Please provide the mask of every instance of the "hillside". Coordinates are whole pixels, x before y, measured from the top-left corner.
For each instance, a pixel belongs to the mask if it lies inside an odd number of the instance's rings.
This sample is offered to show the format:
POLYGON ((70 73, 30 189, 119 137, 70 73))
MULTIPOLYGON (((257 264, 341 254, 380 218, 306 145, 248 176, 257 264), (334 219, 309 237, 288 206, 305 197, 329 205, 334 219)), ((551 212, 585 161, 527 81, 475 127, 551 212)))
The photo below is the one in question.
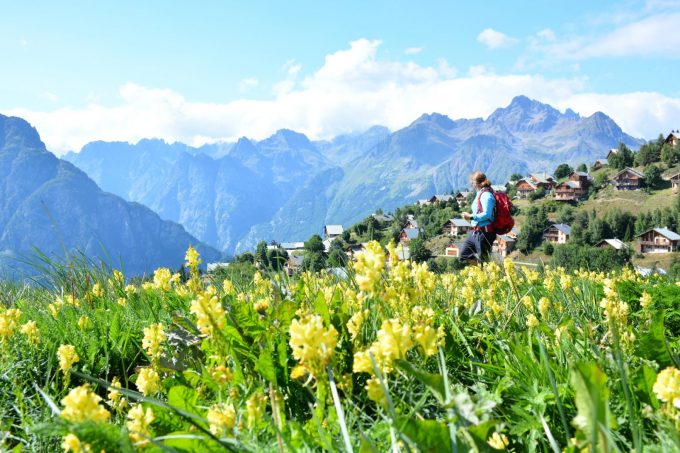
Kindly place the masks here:
POLYGON ((112 265, 122 266, 129 275, 147 273, 160 266, 176 268, 181 264, 187 247, 192 243, 203 253, 207 261, 219 260, 220 253, 187 233, 181 225, 163 220, 148 208, 137 203, 130 203, 117 196, 102 191, 93 180, 69 162, 57 158, 46 149, 35 129, 22 119, 0 115, 0 270, 5 274, 27 269, 21 262, 34 253, 36 248, 50 257, 59 259, 78 250, 93 259, 101 259, 112 265))

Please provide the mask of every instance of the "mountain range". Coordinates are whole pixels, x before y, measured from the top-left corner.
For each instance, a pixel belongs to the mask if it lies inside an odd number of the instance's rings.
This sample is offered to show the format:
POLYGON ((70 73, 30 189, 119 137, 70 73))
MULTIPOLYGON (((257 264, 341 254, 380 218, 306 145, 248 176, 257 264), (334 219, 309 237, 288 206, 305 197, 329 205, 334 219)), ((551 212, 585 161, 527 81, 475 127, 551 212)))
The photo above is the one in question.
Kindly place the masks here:
POLYGON ((385 127, 375 126, 362 133, 342 135, 327 141, 311 141, 304 134, 282 129, 265 140, 257 141, 243 137, 234 143, 211 144, 196 148, 179 143, 169 144, 161 140, 143 140, 135 144, 120 142, 91 142, 76 153, 70 153, 63 157, 82 169, 105 190, 149 207, 162 217, 179 223, 199 239, 227 253, 251 249, 259 240, 300 241, 322 231, 324 224, 352 224, 379 208, 388 211, 421 198, 466 187, 469 174, 475 170, 484 171, 494 182, 504 183, 512 173, 550 172, 560 163, 590 163, 621 143, 638 148, 644 141, 624 133, 612 119, 600 112, 584 118, 568 108, 564 114, 549 105, 519 95, 506 107, 497 109, 487 118, 453 119, 437 113, 425 114, 403 129, 392 132, 385 127))
POLYGON ((80 252, 91 259, 102 260, 116 267, 121 266, 128 275, 148 274, 161 265, 177 269, 184 260, 184 254, 189 245, 194 245, 203 256, 204 262, 220 260, 221 253, 187 233, 181 225, 161 218, 149 208, 140 204, 127 201, 116 195, 102 191, 92 179, 72 164, 47 151, 36 130, 23 119, 0 115, 0 270, 3 276, 20 276, 31 269, 26 263, 34 260, 36 249, 52 259, 61 260, 75 252, 80 252))

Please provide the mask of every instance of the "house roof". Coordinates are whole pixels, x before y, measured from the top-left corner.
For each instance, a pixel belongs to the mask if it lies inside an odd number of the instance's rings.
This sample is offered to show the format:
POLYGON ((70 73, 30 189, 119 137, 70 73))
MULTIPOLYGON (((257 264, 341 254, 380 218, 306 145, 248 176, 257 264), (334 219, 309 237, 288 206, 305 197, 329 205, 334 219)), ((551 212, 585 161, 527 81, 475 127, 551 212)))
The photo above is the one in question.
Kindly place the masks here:
POLYGON ((579 176, 583 176, 588 177, 590 176, 588 172, 579 171, 575 171, 571 174, 575 174, 579 176))
POLYGON ((570 188, 576 189, 581 187, 579 183, 575 181, 568 180, 558 184, 557 188, 558 188, 562 186, 566 186, 570 188))
POLYGON ((656 228, 650 229, 636 236, 637 237, 639 237, 651 231, 654 231, 670 240, 675 241, 680 240, 680 235, 677 233, 672 231, 667 228, 663 227, 664 228, 656 228))
POLYGON ((530 175, 530 178, 538 182, 546 183, 550 183, 549 179, 550 180, 554 180, 555 178, 545 172, 541 172, 543 173, 535 173, 530 175))
POLYGON ((456 248, 460 248, 464 245, 464 241, 458 241, 450 243, 447 246, 447 248, 450 248, 455 246, 456 248))
POLYGON ((468 191, 461 191, 456 194, 456 198, 460 196, 466 198, 472 192, 468 191))
POLYGON ((344 230, 342 225, 327 225, 323 228, 326 233, 326 234, 333 235, 338 235, 342 234, 344 230))
POLYGON ((645 177, 644 174, 643 174, 633 168, 627 167, 617 173, 612 179, 616 179, 617 178, 622 174, 627 171, 632 173, 642 179, 646 178, 645 177))
POLYGON ((676 173, 678 174, 673 175, 669 178, 671 181, 676 180, 680 180, 680 173, 676 173))
POLYGON ((509 236, 505 235, 498 235, 497 238, 498 239, 502 240, 506 242, 515 242, 515 239, 509 236))
POLYGON ((372 217, 376 219, 377 221, 382 222, 390 222, 395 219, 394 218, 391 214, 372 214, 372 217))
POLYGON ((454 219, 449 219, 449 223, 450 221, 454 226, 459 227, 471 227, 471 225, 467 220, 458 218, 452 218, 454 219))
POLYGON ((435 194, 433 198, 434 198, 439 201, 447 201, 452 199, 453 197, 454 199, 454 195, 448 194, 435 194))
POLYGON ((571 233, 571 228, 569 225, 565 224, 553 224, 545 230, 543 231, 546 231, 554 227, 555 228, 559 231, 563 232, 565 234, 570 235, 571 233))
POLYGON ((530 185, 533 189, 537 189, 537 187, 535 183, 529 178, 522 178, 516 182, 516 184, 517 186, 520 182, 524 182, 530 185))
POLYGON ((430 199, 419 199, 418 201, 417 199, 417 204, 420 205, 426 205, 430 203, 431 202, 430 199))
POLYGON ((279 245, 285 250, 290 250, 303 249, 304 247, 304 242, 284 242, 279 245))
POLYGON ((406 235, 408 239, 414 239, 418 237, 419 233, 419 229, 417 228, 407 228, 403 229, 403 231, 406 235))
POLYGON ((628 247, 625 243, 618 239, 614 238, 615 239, 604 239, 599 242, 596 245, 597 248, 605 243, 608 244, 614 248, 618 250, 627 249, 628 247))
POLYGON ((511 229, 511 232, 517 235, 521 234, 520 233, 520 229, 516 226, 511 229))
POLYGON ((418 228, 419 227, 418 223, 415 219, 411 218, 410 217, 407 221, 407 223, 410 223, 414 228, 418 228))
POLYGON ((598 162, 602 165, 608 165, 608 159, 606 158, 595 159, 596 164, 598 162))
POLYGON ((303 262, 305 256, 301 254, 299 255, 289 255, 289 263, 290 263, 294 266, 301 266, 303 262))

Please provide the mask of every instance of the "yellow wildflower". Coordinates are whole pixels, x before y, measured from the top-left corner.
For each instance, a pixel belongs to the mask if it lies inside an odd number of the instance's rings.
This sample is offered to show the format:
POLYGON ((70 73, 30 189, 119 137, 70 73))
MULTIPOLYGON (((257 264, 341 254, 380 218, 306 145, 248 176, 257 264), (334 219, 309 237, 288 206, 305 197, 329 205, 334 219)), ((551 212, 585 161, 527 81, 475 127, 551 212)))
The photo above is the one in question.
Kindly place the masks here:
POLYGON ((509 445, 509 441, 506 435, 497 433, 499 432, 494 432, 491 437, 487 441, 488 445, 497 450, 504 450, 509 445))
POLYGON ((368 309, 363 311, 359 311, 352 316, 347 323, 347 328, 351 336, 351 340, 354 341, 358 336, 363 324, 369 313, 368 309))
POLYGON ((269 298, 264 298, 257 300, 258 301, 254 304, 254 308, 258 313, 263 314, 269 308, 270 304, 269 298))
POLYGON ((235 288, 233 284, 230 279, 225 279, 222 284, 222 288, 224 293, 227 295, 232 295, 236 292, 235 288))
POLYGON ((136 292, 136 287, 133 285, 129 284, 125 286, 125 292, 127 297, 129 297, 135 294, 136 292))
POLYGON ((170 270, 166 268, 159 268, 154 271, 153 282, 153 287, 162 291, 166 292, 171 290, 171 284, 172 274, 170 270))
POLYGON ((225 384, 233 379, 233 373, 231 369, 223 365, 213 366, 209 371, 210 375, 214 381, 220 384, 225 384))
POLYGON ((381 328, 377 333, 377 340, 380 344, 380 349, 383 355, 390 358, 390 362, 395 359, 404 358, 408 350, 412 348, 414 343, 411 337, 412 333, 411 327, 407 324, 401 324, 397 319, 392 319, 383 321, 381 328))
POLYGON ((71 294, 67 294, 64 298, 64 302, 69 305, 71 305, 75 307, 80 307, 80 300, 72 295, 71 294))
POLYGON ((21 311, 17 309, 8 309, 0 314, 0 341, 4 341, 13 335, 18 326, 18 322, 21 316, 21 311))
POLYGON ((266 403, 267 397, 263 394, 258 392, 251 395, 246 402, 246 409, 248 422, 248 426, 251 428, 257 424, 257 421, 261 419, 264 413, 266 407, 266 403))
POLYGON ((61 446, 65 453, 71 452, 76 453, 91 453, 91 448, 90 444, 85 444, 81 443, 80 439, 73 433, 69 433, 63 438, 61 446))
POLYGON ((426 356, 430 356, 435 354, 439 346, 443 344, 445 334, 443 326, 441 326, 436 330, 431 326, 419 324, 414 327, 414 336, 416 341, 423 349, 426 356))
POLYGON ((40 339, 40 335, 39 330, 35 321, 27 321, 21 328, 21 332, 26 335, 27 338, 30 344, 38 344, 40 339))
POLYGON ((125 408, 127 405, 127 401, 118 390, 118 388, 122 388, 121 383, 118 377, 114 377, 111 382, 111 385, 108 390, 108 401, 109 405, 115 409, 119 410, 125 408))
POLYGON ((226 326, 225 313, 220 301, 214 291, 210 289, 198 295, 196 299, 191 302, 190 312, 197 317, 197 326, 204 335, 210 335, 216 327, 219 331, 226 326))
POLYGON ((164 331, 164 327, 162 323, 157 323, 143 329, 144 335, 141 345, 147 354, 153 361, 160 357, 162 350, 162 344, 167 337, 164 331))
POLYGON ((57 315, 61 310, 64 305, 64 301, 60 298, 57 298, 56 301, 48 305, 48 309, 53 318, 56 319, 57 315))
POLYGON ((128 412, 126 426, 129 432, 129 436, 130 440, 140 446, 148 443, 148 439, 152 434, 149 427, 154 420, 155 416, 151 408, 147 407, 145 410, 142 404, 137 404, 128 412))
POLYGON ((658 373, 653 389, 653 390, 659 400, 668 403, 678 409, 680 409, 680 370, 673 367, 669 367, 658 373))
POLYGON ((72 367, 75 363, 79 362, 80 358, 76 352, 75 347, 71 345, 61 345, 57 351, 57 356, 59 361, 59 365, 62 372, 66 374, 69 373, 72 367))
POLYGON ((79 422, 92 421, 96 422, 105 421, 110 417, 110 413, 103 407, 99 403, 102 399, 92 391, 89 384, 85 384, 71 390, 68 395, 60 401, 65 408, 61 411, 61 417, 72 422, 79 422))
POLYGON ((112 271, 112 276, 108 281, 110 287, 114 289, 123 288, 125 281, 125 279, 123 273, 118 270, 113 269, 115 270, 112 271))
POLYGON ((380 245, 377 241, 370 241, 363 252, 357 252, 356 256, 355 271, 355 279, 360 289, 370 294, 374 293, 377 289, 385 264, 385 254, 380 245))
POLYGON ((192 269, 197 269, 198 265, 202 263, 202 261, 199 257, 199 254, 194 247, 190 245, 186 252, 185 256, 186 266, 192 269))
POLYGON ((367 395, 369 399, 375 402, 383 407, 387 407, 388 400, 378 378, 372 378, 366 381, 366 387, 367 395))
POLYGON ((640 300, 640 304, 642 308, 645 308, 651 305, 653 301, 651 295, 649 294, 645 291, 646 292, 643 292, 639 300, 640 300))
POLYGON ((77 324, 80 330, 83 331, 87 330, 91 327, 91 323, 88 317, 84 315, 82 315, 77 322, 77 324))
POLYGON ((221 436, 230 433, 234 427, 236 418, 236 413, 233 405, 218 404, 209 408, 207 416, 211 433, 217 436, 221 436))
POLYGON ((143 395, 147 396, 151 394, 157 393, 160 389, 160 377, 158 373, 153 369, 149 367, 145 367, 140 370, 137 378, 136 385, 138 389, 143 395))
POLYGON ((91 295, 96 298, 100 298, 104 296, 104 292, 103 288, 101 284, 97 282, 92 286, 91 291, 91 295))
POLYGON ((123 297, 119 297, 117 300, 117 304, 121 306, 121 307, 125 307, 127 303, 126 299, 123 297))
POLYGON ((541 297, 539 300, 538 304, 539 312, 544 319, 547 315, 548 310, 551 306, 550 300, 546 297, 541 297))
POLYGON ((291 370, 291 378, 294 379, 298 379, 305 376, 308 372, 306 368, 304 366, 298 365, 291 370))
POLYGON ((290 344, 294 357, 313 374, 321 372, 330 359, 337 343, 338 334, 334 327, 325 328, 322 320, 320 316, 314 315, 300 320, 294 319, 290 326, 290 344))
POLYGON ((526 324, 529 329, 531 329, 539 325, 539 321, 534 314, 529 314, 527 318, 526 324))

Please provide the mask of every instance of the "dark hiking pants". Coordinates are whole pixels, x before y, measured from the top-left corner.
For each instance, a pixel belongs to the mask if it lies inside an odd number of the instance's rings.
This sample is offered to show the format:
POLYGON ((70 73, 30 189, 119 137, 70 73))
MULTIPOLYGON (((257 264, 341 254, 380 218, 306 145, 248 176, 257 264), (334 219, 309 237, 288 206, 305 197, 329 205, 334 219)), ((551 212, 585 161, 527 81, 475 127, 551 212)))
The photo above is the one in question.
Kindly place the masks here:
POLYGON ((459 258, 462 260, 467 260, 474 259, 480 262, 487 260, 492 248, 492 245, 496 238, 496 233, 475 230, 471 230, 462 247, 459 258))

